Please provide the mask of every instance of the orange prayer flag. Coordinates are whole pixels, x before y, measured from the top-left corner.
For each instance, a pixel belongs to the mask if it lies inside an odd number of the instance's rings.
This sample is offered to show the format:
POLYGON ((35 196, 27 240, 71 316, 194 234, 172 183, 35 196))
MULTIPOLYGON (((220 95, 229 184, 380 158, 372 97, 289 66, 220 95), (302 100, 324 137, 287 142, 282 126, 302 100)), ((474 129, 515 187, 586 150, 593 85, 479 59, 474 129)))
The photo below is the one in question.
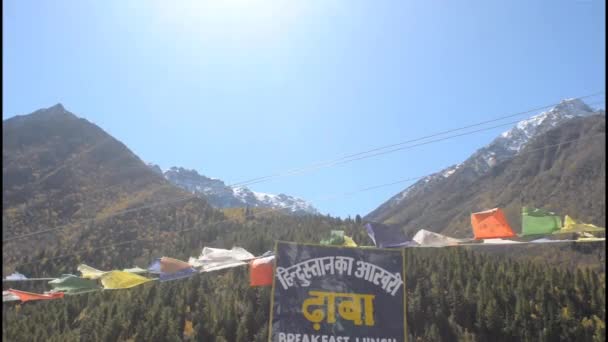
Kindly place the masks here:
POLYGON ((488 210, 471 214, 471 224, 473 228, 474 238, 478 240, 481 239, 506 238, 516 236, 507 221, 503 211, 499 208, 488 210))
POLYGON ((250 261, 249 265, 250 271, 250 286, 254 287, 257 286, 272 286, 273 276, 274 256, 269 256, 263 258, 257 259, 250 261))
POLYGON ((61 292, 52 292, 43 294, 39 294, 22 291, 10 289, 8 291, 19 298, 22 302, 37 300, 49 300, 63 298, 65 293, 61 292))
POLYGON ((186 262, 168 257, 162 257, 160 261, 160 267, 161 273, 175 273, 182 270, 192 268, 192 266, 186 262))
POLYGON ((189 263, 179 260, 167 257, 162 257, 160 260, 160 281, 166 281, 180 279, 192 276, 197 272, 189 263))

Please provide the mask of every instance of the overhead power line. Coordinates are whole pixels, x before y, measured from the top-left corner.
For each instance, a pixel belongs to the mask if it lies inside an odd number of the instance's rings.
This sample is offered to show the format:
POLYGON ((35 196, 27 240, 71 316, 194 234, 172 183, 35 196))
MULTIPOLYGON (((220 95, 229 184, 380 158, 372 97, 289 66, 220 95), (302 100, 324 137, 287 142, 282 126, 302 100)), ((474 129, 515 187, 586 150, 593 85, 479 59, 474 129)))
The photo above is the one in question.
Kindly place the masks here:
MULTIPOLYGON (((108 248, 132 244, 135 242, 157 242, 157 240, 150 238, 140 238, 107 245, 88 250, 83 250, 50 258, 43 258, 25 263, 18 264, 16 267, 39 263, 44 260, 48 261, 78 255, 108 248)), ((317 199, 317 201, 324 201, 353 196, 357 194, 381 188, 413 181, 429 177, 427 176, 412 177, 384 184, 374 185, 350 192, 332 195, 317 199)), ((539 148, 527 150, 517 154, 515 157, 556 147, 601 136, 605 136, 605 132, 595 134, 573 139, 554 144, 544 146, 539 148)), ((269 208, 255 213, 255 215, 261 215, 284 210, 287 208, 269 208)), ((198 230, 198 227, 175 231, 176 237, 180 234, 191 231, 198 230)), ((233 221, 230 217, 222 220, 208 223, 211 225, 216 225, 221 223, 233 221)))
MULTIPOLYGON (((436 139, 426 141, 416 144, 406 146, 402 146, 409 142, 419 141, 432 137, 443 135, 449 132, 453 132, 493 122, 547 108, 554 106, 558 104, 553 104, 522 112, 512 114, 470 125, 457 128, 398 143, 372 149, 362 152, 349 155, 323 164, 319 164, 314 167, 297 169, 288 174, 284 174, 280 176, 291 175, 351 162, 358 160, 370 158, 378 156, 429 144, 490 130, 514 124, 520 121, 514 121, 493 126, 479 129, 436 139), (397 147, 390 150, 382 151, 388 147, 397 147), (381 151, 373 154, 367 154, 373 151, 381 151)), ((199 197, 195 194, 179 198, 165 201, 161 201, 142 206, 119 211, 101 218, 94 218, 84 219, 52 228, 37 231, 21 235, 10 237, 3 239, 3 244, 12 241, 40 234, 52 232, 65 229, 69 227, 83 223, 101 221, 114 217, 128 213, 173 203, 177 203, 199 197)), ((580 97, 578 99, 593 97, 604 93, 600 92, 580 97)), ((249 185, 268 181, 271 179, 259 180, 246 184, 249 185)))
MULTIPOLYGON (((342 197, 346 197, 364 192, 399 184, 415 181, 426 178, 432 175, 423 175, 425 176, 412 177, 388 183, 381 184, 367 187, 357 190, 350 192, 340 194, 329 197, 325 197, 317 200, 318 201, 324 201, 331 200, 342 197)), ((597 134, 569 140, 562 142, 541 147, 536 149, 526 150, 515 155, 514 157, 517 157, 549 148, 556 147, 568 144, 573 142, 585 140, 605 135, 605 131, 597 134)))
MULTIPOLYGON (((331 167, 356 161, 375 157, 413 148, 455 138, 492 130, 497 128, 509 126, 521 122, 518 120, 470 131, 430 140, 410 145, 403 146, 384 151, 363 155, 349 159, 337 160, 333 162, 306 169, 302 169, 289 173, 283 176, 300 174, 317 170, 323 168, 331 167)), ((272 180, 273 178, 249 183, 246 185, 250 185, 265 182, 272 180)), ((394 146, 404 145, 406 144, 394 144, 394 146)))
MULTIPOLYGON (((336 163, 371 153, 415 142, 471 128, 476 127, 510 118, 524 115, 541 110, 551 108, 561 103, 554 103, 552 104, 512 114, 502 116, 476 123, 431 134, 424 136, 395 143, 381 146, 367 150, 343 156, 336 159, 314 163, 310 165, 274 174, 250 179, 230 184, 229 186, 244 186, 258 183, 279 177, 296 174, 310 169, 314 170, 325 167, 336 165, 336 163)), ((604 94, 603 91, 575 98, 580 100, 593 97, 604 94)), ((359 160, 365 158, 358 158, 353 160, 359 160)))

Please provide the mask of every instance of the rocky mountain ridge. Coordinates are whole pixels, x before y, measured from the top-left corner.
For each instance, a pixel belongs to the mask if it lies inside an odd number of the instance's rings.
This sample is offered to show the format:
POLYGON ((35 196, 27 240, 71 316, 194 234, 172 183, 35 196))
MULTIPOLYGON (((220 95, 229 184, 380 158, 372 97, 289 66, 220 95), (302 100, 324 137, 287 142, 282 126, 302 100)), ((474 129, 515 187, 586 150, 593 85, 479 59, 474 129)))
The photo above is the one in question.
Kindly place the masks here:
POLYGON ((227 185, 221 180, 208 177, 200 174, 195 170, 191 170, 180 167, 173 167, 163 172, 159 166, 154 164, 147 164, 151 169, 160 174, 171 183, 191 193, 204 198, 213 206, 219 208, 249 207, 254 208, 276 208, 284 209, 293 214, 319 214, 316 208, 304 200, 284 194, 278 194, 278 195, 252 191, 248 188, 243 186, 231 186, 227 185))
POLYGON ((478 150, 463 162, 459 164, 450 166, 438 172, 423 178, 392 197, 367 215, 365 218, 372 221, 387 221, 399 211, 402 206, 417 196, 422 196, 432 193, 446 184, 448 178, 457 177, 463 182, 463 186, 470 185, 491 171, 496 165, 514 158, 530 141, 567 121, 577 117, 586 117, 594 115, 605 115, 605 110, 595 110, 579 99, 567 99, 562 101, 556 106, 546 111, 519 122, 512 128, 502 133, 489 144, 478 150))

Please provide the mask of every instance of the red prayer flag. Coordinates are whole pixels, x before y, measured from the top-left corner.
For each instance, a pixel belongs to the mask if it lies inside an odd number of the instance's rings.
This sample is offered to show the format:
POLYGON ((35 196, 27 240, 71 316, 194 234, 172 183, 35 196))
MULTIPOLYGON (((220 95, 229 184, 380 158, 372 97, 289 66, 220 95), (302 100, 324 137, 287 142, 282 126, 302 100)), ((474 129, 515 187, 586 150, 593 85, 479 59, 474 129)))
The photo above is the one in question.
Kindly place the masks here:
POLYGON ((478 240, 481 239, 506 238, 516 236, 507 221, 503 211, 499 208, 471 214, 471 223, 473 228, 474 238, 478 240))
POLYGON ((63 298, 64 296, 64 292, 51 292, 43 294, 39 294, 22 291, 11 289, 7 291, 18 297, 23 302, 31 301, 36 300, 49 300, 63 298))
POLYGON ((270 256, 263 258, 257 259, 250 261, 249 265, 250 271, 250 286, 254 287, 257 286, 271 286, 273 279, 274 256, 270 256))

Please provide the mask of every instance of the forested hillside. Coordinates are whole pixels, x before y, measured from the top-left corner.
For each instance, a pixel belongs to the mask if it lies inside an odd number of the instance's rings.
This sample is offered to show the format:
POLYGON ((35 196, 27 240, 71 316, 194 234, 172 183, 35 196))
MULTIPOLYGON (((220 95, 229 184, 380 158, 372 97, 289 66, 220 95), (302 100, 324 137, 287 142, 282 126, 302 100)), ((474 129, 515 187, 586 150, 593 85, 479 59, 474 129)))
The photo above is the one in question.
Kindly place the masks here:
MULTIPOLYGON (((190 194, 174 186, 153 171, 123 144, 92 123, 67 111, 60 104, 28 115, 13 117, 3 122, 3 275, 8 274, 19 264, 70 252, 93 249, 105 245, 139 239, 145 241, 131 247, 139 251, 152 248, 146 241, 193 224, 199 221, 222 217, 221 213, 215 211, 202 199, 189 199, 190 194), (163 206, 117 215, 126 210, 167 201, 163 206), (48 233, 27 235, 51 229, 48 233)), ((110 253, 103 251, 94 253, 110 253)))
MULTIPOLYGON (((408 331, 413 341, 603 341, 605 334, 605 278, 603 274, 586 269, 570 270, 527 261, 514 261, 508 258, 481 254, 461 248, 407 248, 407 269, 406 274, 408 331)), ((107 291, 67 297, 62 300, 3 305, 3 337, 10 341, 171 341, 188 340, 211 341, 267 341, 270 300, 270 288, 249 288, 247 268, 199 274, 189 279, 163 283, 154 282, 128 290, 107 291)), ((316 242, 331 229, 344 229, 360 243, 370 242, 362 234, 362 227, 353 222, 321 217, 275 217, 271 219, 252 218, 241 225, 225 225, 219 228, 226 234, 222 246, 240 245, 257 254, 271 247, 274 239, 307 242, 316 242)), ((185 258, 195 245, 201 244, 209 230, 188 234, 176 242, 172 250, 166 250, 167 255, 185 258)), ((75 260, 54 268, 54 272, 74 272, 75 260)), ((89 259, 92 265, 110 265, 109 259, 101 257, 89 259)), ((131 265, 126 257, 113 260, 115 268, 131 265)), ((596 253, 604 244, 594 244, 590 253, 596 253)), ((119 248, 113 253, 122 254, 119 248)))

